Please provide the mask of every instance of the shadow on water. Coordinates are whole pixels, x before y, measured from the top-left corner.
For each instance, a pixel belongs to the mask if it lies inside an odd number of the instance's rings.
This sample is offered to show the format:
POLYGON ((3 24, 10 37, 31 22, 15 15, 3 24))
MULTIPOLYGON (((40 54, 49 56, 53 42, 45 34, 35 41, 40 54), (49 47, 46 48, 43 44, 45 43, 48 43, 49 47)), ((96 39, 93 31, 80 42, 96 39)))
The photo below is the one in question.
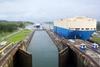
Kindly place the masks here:
POLYGON ((69 53, 67 66, 70 67, 77 67, 77 56, 75 52, 69 48, 69 53))
POLYGON ((13 67, 32 67, 32 55, 20 49, 18 49, 18 50, 14 56, 13 57, 13 67))
POLYGON ((77 56, 75 52, 69 48, 68 49, 64 51, 64 52, 59 54, 59 66, 62 67, 77 67, 77 56))

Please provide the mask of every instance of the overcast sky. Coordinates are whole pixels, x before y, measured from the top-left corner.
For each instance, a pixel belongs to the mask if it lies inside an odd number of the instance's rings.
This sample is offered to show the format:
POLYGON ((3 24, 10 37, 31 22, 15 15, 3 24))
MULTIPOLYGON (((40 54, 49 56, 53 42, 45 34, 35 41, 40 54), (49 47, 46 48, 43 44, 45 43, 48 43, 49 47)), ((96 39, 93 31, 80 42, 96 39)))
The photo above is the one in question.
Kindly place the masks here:
POLYGON ((100 19, 100 0, 0 0, 0 19, 3 20, 28 20, 38 22, 47 21, 51 20, 50 21, 62 18, 65 18, 77 16, 86 16, 94 18, 98 20, 100 19))

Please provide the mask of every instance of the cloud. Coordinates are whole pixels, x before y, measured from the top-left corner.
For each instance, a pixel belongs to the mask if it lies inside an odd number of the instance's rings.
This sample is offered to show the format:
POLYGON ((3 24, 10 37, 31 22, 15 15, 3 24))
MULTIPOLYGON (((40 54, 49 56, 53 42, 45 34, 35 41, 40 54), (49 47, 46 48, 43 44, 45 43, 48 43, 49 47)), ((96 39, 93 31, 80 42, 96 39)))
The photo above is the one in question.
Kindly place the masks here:
POLYGON ((100 6, 99 8, 100 1, 98 0, 1 0, 0 3, 0 19, 15 20, 29 20, 33 21, 40 20, 42 21, 53 20, 61 18, 71 17, 84 15, 85 16, 93 17, 94 18, 99 19, 99 15, 100 9, 99 10, 100 6))

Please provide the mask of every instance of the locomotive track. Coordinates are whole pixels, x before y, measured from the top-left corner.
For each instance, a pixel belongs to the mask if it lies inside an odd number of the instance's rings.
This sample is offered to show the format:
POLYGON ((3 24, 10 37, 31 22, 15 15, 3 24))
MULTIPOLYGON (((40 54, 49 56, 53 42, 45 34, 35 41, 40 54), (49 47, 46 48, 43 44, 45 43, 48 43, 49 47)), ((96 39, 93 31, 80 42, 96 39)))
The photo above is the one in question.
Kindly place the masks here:
POLYGON ((99 48, 94 50, 92 47, 92 44, 94 44, 88 41, 84 41, 79 39, 76 39, 74 43, 71 44, 70 42, 71 45, 75 45, 75 47, 79 49, 81 52, 80 45, 80 44, 84 43, 86 46, 87 47, 86 50, 81 51, 87 55, 89 56, 87 57, 91 57, 99 66, 100 64, 100 46, 99 48))
POLYGON ((96 49, 92 48, 92 44, 94 43, 87 41, 83 41, 84 45, 85 43, 87 47, 88 48, 97 53, 100 54, 100 46, 96 49))
POLYGON ((82 44, 82 43, 86 45, 86 47, 87 47, 85 51, 89 51, 88 50, 94 53, 95 55, 95 53, 100 55, 100 47, 97 49, 93 49, 92 46, 93 43, 89 42, 90 41, 85 41, 77 39, 77 41, 76 39, 74 44, 78 44, 78 46, 75 46, 79 49, 80 48, 80 44, 82 44))
POLYGON ((100 54, 100 46, 96 49, 94 49, 90 46, 94 43, 92 43, 88 41, 84 41, 87 43, 87 47, 91 49, 97 53, 100 54))
MULTIPOLYGON (((93 49, 92 46, 93 43, 89 41, 85 41, 80 39, 74 39, 75 43, 72 43, 72 44, 79 44, 79 45, 83 43, 86 44, 87 47, 86 50, 89 50, 92 51, 94 54, 96 53, 100 55, 100 44, 99 47, 97 49, 93 49), (96 52, 94 53, 94 52, 96 52)), ((58 35, 56 35, 58 38, 61 38, 63 40, 61 37, 58 36, 58 35)), ((68 41, 69 42, 69 41, 68 41)), ((71 43, 71 42, 70 43, 71 43)), ((78 47, 79 48, 79 47, 78 47)))

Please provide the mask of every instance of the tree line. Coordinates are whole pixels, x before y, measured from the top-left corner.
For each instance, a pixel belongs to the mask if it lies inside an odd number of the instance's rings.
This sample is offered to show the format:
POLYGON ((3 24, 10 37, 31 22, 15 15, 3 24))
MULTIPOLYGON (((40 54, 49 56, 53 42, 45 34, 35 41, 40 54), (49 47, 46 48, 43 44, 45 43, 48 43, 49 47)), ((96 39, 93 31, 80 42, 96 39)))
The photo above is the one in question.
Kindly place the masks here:
POLYGON ((2 20, 4 21, 0 21, 0 32, 11 32, 20 28, 25 28, 26 24, 26 23, 33 24, 31 22, 27 22, 15 21, 6 21, 2 20))

